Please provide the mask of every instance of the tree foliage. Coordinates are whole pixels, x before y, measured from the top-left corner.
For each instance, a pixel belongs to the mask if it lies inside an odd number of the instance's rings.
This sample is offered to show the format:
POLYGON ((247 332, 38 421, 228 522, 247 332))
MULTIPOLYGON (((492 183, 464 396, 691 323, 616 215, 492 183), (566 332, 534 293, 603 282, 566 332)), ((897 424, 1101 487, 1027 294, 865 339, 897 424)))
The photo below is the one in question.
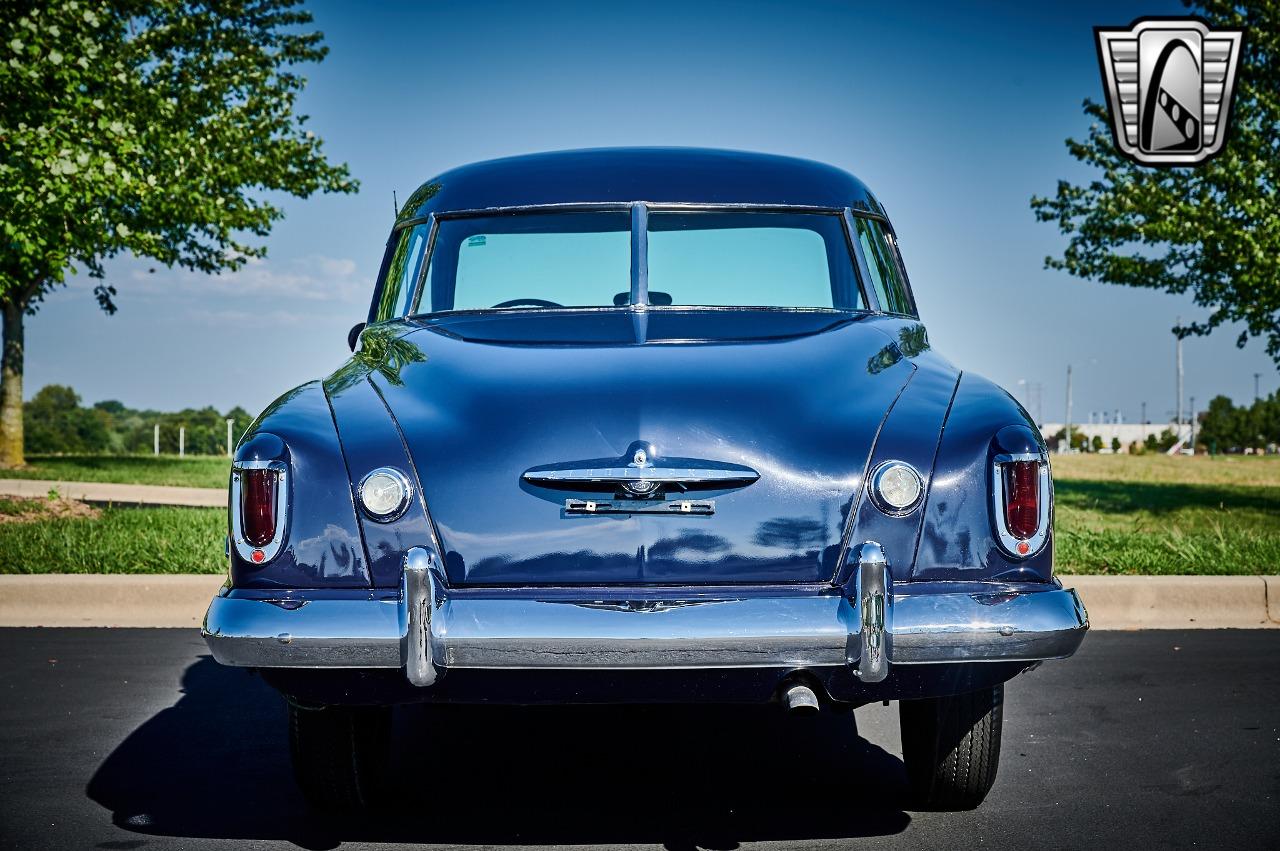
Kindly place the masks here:
POLYGON ((1235 406, 1228 397, 1220 395, 1211 400, 1207 409, 1201 418, 1197 442, 1204 445, 1212 452, 1238 452, 1247 449, 1261 450, 1270 445, 1280 445, 1280 393, 1257 399, 1250 406, 1235 406))
POLYGON ((318 140, 293 108, 305 83, 296 66, 322 60, 328 50, 295 0, 0 0, 0 240, 0 310, 4 317, 4 347, 0 362, 0 464, 22 464, 23 318, 72 272, 82 268, 98 281, 94 293, 102 309, 114 313, 116 289, 106 277, 105 260, 124 253, 207 273, 238 268, 249 258, 266 254, 261 240, 283 213, 275 201, 281 193, 297 196, 356 190, 345 165, 328 163, 318 140))
POLYGON ((179 428, 185 428, 185 452, 189 454, 220 455, 226 453, 226 419, 233 419, 233 439, 238 439, 250 425, 253 416, 238 406, 223 414, 211 407, 170 412, 131 409, 116 400, 103 401, 87 408, 81 406, 80 397, 71 387, 48 384, 24 405, 27 450, 34 454, 73 454, 96 453, 126 454, 151 453, 154 448, 154 426, 160 425, 160 452, 176 454, 179 450, 179 428))
MULTIPOLYGON (((282 214, 266 193, 274 190, 304 197, 318 191, 353 191, 345 166, 327 164, 319 141, 292 110, 305 81, 291 66, 323 59, 322 33, 301 31, 311 16, 295 8, 298 0, 67 0, 29 5, 0 16, 0 206, 7 249, 0 279, 5 292, 31 288, 36 299, 78 265, 103 278, 102 260, 124 252, 207 272, 237 267, 266 249, 249 238, 265 236, 282 214)), ((96 292, 102 307, 113 310, 113 287, 103 283, 96 292)))
POLYGON ((1244 48, 1237 78, 1226 147, 1218 157, 1198 166, 1166 169, 1138 165, 1124 157, 1113 143, 1106 106, 1087 99, 1083 111, 1094 120, 1086 141, 1066 140, 1071 156, 1102 171, 1098 177, 1083 186, 1060 180, 1055 197, 1034 197, 1030 203, 1038 220, 1055 223, 1070 240, 1061 257, 1046 257, 1047 268, 1064 270, 1080 278, 1114 284, 1191 294, 1197 304, 1209 311, 1207 318, 1174 329, 1179 335, 1205 335, 1224 323, 1240 322, 1246 325, 1236 342, 1242 348, 1250 337, 1264 337, 1268 354, 1280 365, 1280 0, 1255 0, 1246 4, 1208 0, 1193 9, 1214 27, 1244 28, 1244 48))

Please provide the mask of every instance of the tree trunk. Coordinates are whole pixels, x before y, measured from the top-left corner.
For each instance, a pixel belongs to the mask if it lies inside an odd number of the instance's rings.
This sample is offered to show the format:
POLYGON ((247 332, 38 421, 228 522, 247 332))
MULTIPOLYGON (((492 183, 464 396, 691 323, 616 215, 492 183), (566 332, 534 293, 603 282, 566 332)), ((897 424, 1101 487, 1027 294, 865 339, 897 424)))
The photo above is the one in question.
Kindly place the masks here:
POLYGON ((0 356, 0 469, 25 466, 23 416, 24 326, 27 299, 13 299, 3 302, 3 350, 0 356))

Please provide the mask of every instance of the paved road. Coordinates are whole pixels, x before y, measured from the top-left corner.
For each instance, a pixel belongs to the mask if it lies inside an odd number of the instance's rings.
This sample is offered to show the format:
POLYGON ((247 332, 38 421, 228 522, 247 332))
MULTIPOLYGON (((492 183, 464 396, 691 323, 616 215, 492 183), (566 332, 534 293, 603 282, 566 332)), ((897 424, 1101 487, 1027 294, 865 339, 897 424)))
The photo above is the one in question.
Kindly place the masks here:
POLYGON ((224 848, 228 846, 330 848, 418 842, 443 845, 640 846, 671 849, 826 848, 862 845, 939 848, 1280 847, 1280 632, 1095 633, 1074 660, 1046 665, 1009 686, 1001 775, 987 803, 975 813, 943 814, 905 811, 895 711, 875 705, 848 715, 792 720, 762 709, 662 708, 479 709, 402 715, 405 796, 400 817, 327 826, 306 814, 289 777, 280 700, 255 677, 213 664, 195 633, 184 630, 0 629, 0 846, 29 848, 224 848), (428 724, 448 733, 430 742, 428 724))

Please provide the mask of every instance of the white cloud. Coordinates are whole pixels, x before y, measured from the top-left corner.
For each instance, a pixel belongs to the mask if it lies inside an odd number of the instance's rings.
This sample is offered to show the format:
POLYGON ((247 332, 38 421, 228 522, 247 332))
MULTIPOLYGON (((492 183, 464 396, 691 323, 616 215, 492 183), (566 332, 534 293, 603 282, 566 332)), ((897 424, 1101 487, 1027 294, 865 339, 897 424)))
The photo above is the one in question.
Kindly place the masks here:
POLYGON ((295 305, 299 300, 356 303, 368 302, 372 291, 372 276, 362 276, 354 260, 310 254, 289 259, 251 258, 239 270, 211 275, 186 270, 157 267, 137 259, 123 261, 117 274, 108 273, 107 281, 124 277, 119 288, 125 298, 131 293, 141 298, 169 297, 205 297, 240 299, 239 305, 284 299, 295 305))

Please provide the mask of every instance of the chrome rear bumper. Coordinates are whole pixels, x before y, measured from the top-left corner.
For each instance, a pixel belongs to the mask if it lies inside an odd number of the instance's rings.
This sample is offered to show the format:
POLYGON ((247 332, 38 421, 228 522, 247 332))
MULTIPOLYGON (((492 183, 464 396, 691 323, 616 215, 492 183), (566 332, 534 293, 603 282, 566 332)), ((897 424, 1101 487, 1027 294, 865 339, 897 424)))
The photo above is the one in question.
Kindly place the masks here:
POLYGON ((967 583, 964 593, 921 593, 904 582, 895 592, 879 545, 865 544, 848 596, 838 588, 706 589, 680 594, 646 588, 647 599, 615 599, 636 589, 616 589, 608 599, 568 598, 531 589, 486 592, 448 590, 425 549, 409 550, 399 599, 318 599, 281 602, 224 595, 213 599, 201 630, 217 662, 235 666, 315 668, 403 668, 412 684, 429 687, 447 669, 576 669, 799 668, 848 665, 866 682, 883 681, 891 665, 963 662, 1039 661, 1072 655, 1088 628, 1087 614, 1075 592, 1056 585, 967 583))

